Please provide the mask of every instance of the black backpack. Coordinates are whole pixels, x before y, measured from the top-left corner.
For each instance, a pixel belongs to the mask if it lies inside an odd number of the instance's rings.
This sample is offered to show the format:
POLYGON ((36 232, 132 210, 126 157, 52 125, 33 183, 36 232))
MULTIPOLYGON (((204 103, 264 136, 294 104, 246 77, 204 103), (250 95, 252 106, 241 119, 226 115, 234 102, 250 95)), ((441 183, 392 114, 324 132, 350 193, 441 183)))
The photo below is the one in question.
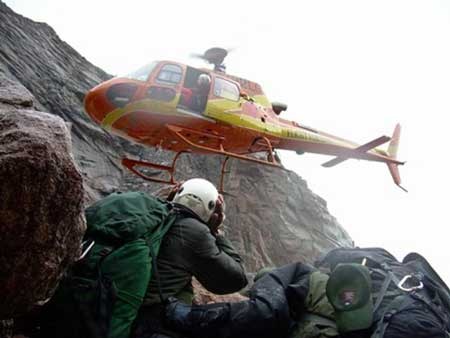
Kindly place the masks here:
POLYGON ((361 263, 366 265, 370 270, 372 282, 372 293, 374 304, 374 321, 370 330, 372 338, 450 338, 450 291, 448 287, 425 259, 417 253, 412 253, 406 256, 402 262, 397 261, 395 257, 385 250, 380 248, 338 248, 330 252, 322 259, 315 263, 317 267, 333 270, 338 263, 361 263))

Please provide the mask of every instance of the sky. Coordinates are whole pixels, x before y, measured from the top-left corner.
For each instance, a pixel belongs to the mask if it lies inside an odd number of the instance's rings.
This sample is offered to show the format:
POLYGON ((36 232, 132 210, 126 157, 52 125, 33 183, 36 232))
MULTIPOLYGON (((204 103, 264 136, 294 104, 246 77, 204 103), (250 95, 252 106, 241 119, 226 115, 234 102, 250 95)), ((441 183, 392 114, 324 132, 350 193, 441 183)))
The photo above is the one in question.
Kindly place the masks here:
POLYGON ((351 0, 267 1, 215 0, 119 1, 3 0, 13 10, 36 21, 45 22, 54 28, 58 35, 91 62, 113 75, 125 74, 153 60, 166 59, 187 63, 193 66, 204 66, 201 61, 188 57, 191 52, 201 53, 213 45, 233 49, 226 61, 228 72, 260 83, 270 100, 288 103, 288 110, 283 117, 363 144, 382 135, 391 136, 396 123, 403 125, 398 158, 407 162, 400 170, 407 193, 395 186, 385 164, 350 160, 332 168, 320 167, 329 157, 309 154, 299 156, 294 153, 282 152, 283 163, 306 179, 310 188, 327 201, 329 210, 345 228, 358 246, 383 246, 401 260, 408 252, 419 252, 429 260, 444 280, 450 285, 449 191, 450 187, 449 133, 450 111, 450 0, 351 0))

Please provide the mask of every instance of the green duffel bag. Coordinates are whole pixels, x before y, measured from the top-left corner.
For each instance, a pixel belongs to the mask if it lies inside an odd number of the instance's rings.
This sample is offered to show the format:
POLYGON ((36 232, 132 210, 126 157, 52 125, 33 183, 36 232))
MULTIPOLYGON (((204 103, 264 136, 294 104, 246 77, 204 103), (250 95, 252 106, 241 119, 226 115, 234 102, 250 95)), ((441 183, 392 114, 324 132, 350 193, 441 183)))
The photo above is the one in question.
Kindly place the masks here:
POLYGON ((71 268, 63 279, 55 295, 43 311, 38 336, 49 338, 56 337, 129 338, 132 324, 143 301, 149 281, 156 268, 155 261, 163 238, 177 217, 170 203, 141 192, 128 192, 126 193, 114 193, 99 201, 86 209, 87 229, 84 239, 84 253, 79 261, 71 268))

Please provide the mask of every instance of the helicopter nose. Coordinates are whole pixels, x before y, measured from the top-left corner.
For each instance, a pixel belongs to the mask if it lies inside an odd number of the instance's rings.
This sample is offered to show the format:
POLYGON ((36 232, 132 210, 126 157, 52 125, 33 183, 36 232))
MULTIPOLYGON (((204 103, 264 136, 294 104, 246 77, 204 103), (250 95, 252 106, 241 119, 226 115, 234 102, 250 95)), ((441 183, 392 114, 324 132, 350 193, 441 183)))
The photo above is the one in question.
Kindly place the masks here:
POLYGON ((96 123, 100 124, 108 113, 114 109, 108 102, 107 98, 105 94, 105 89, 103 85, 98 85, 100 86, 95 87, 89 91, 86 95, 84 100, 84 104, 85 110, 88 114, 96 123))
POLYGON ((107 114, 118 108, 122 108, 131 101, 137 90, 137 85, 128 81, 125 79, 112 79, 93 88, 86 94, 84 102, 85 109, 89 116, 97 123, 101 124, 107 114))

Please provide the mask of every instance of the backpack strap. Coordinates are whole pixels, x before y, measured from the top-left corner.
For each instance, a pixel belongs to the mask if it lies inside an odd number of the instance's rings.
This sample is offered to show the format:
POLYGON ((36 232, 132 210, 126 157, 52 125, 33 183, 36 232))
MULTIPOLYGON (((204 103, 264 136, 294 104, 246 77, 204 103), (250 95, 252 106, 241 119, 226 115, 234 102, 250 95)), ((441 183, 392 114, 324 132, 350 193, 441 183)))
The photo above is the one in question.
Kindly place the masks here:
POLYGON ((407 295, 403 294, 396 297, 386 308, 383 312, 376 328, 374 332, 370 338, 380 338, 384 337, 385 330, 389 326, 391 318, 397 313, 403 310, 410 305, 414 301, 407 295))
MULTIPOLYGON (((151 238, 147 243, 149 247, 149 251, 152 262, 152 273, 154 273, 157 285, 159 296, 162 304, 166 302, 166 300, 163 295, 161 288, 161 283, 157 265, 157 257, 158 253, 155 250, 153 243, 155 242, 155 238, 151 238)), ((169 230, 172 224, 174 224, 180 216, 181 214, 177 208, 174 208, 172 204, 168 204, 169 208, 170 208, 169 212, 166 216, 161 223, 161 231, 156 241, 161 241, 169 230), (166 222, 171 217, 176 217, 172 222, 166 222)))
MULTIPOLYGON (((397 288, 393 291, 389 292, 390 295, 395 297, 389 305, 385 308, 380 317, 376 329, 370 338, 383 338, 386 329, 390 323, 391 318, 398 312, 402 311, 405 308, 412 303, 412 299, 401 289, 397 288)), ((397 287, 401 281, 397 278, 388 264, 384 262, 380 264, 381 269, 375 268, 371 268, 372 271, 384 276, 384 280, 376 299, 373 312, 376 313, 386 295, 387 295, 389 286, 393 281, 397 287)))
POLYGON ((391 294, 397 295, 386 308, 382 313, 380 317, 376 329, 370 338, 383 338, 386 330, 390 323, 391 318, 397 313, 402 311, 414 302, 414 300, 418 300, 425 304, 444 324, 447 320, 445 317, 431 299, 428 293, 420 292, 423 288, 423 284, 422 280, 424 279, 422 274, 416 275, 416 274, 405 276, 400 282, 387 264, 382 264, 382 268, 386 271, 375 269, 374 270, 386 276, 378 295, 377 300, 374 306, 374 312, 378 309, 383 299, 387 295, 387 290, 391 282, 394 282, 397 287, 391 294), (405 281, 413 277, 420 281, 418 286, 411 288, 404 288, 403 285, 405 281))
POLYGON ((382 302, 382 301, 386 294, 387 290, 389 286, 392 281, 392 274, 387 274, 382 285, 378 294, 376 298, 376 301, 374 305, 373 312, 375 313, 378 309, 382 302))
POLYGON ((160 274, 159 276, 157 265, 157 256, 152 247, 150 247, 150 254, 152 262, 152 272, 154 273, 157 285, 159 297, 160 297, 161 303, 165 303, 165 299, 162 292, 161 287, 160 274))
MULTIPOLYGON (((95 277, 92 283, 87 283, 87 279, 71 274, 67 275, 67 280, 72 296, 72 300, 82 324, 77 328, 90 338, 107 338, 110 326, 110 323, 108 319, 117 296, 116 289, 114 288, 111 280, 103 275, 101 268, 103 262, 117 248, 113 246, 104 246, 99 253, 100 258, 95 264, 95 277), (76 294, 83 294, 95 289, 96 297, 92 301, 73 296, 76 294)), ((90 252, 95 243, 93 240, 88 240, 84 243, 87 247, 77 262, 83 265, 83 259, 89 257, 90 252)))
MULTIPOLYGON (((97 281, 98 297, 96 301, 96 312, 98 317, 93 320, 93 318, 85 317, 85 321, 92 333, 94 333, 94 338, 101 337, 107 337, 110 329, 110 324, 108 319, 111 315, 113 304, 115 303, 117 296, 117 290, 113 287, 113 283, 111 279, 104 276, 100 267, 107 257, 120 247, 108 246, 104 246, 99 254, 102 257, 98 260, 96 269, 97 271, 97 281), (95 334, 100 334, 100 336, 95 336, 95 334)), ((82 313, 87 314, 89 310, 84 308, 82 313)), ((87 304, 80 304, 81 308, 87 304)))
MULTIPOLYGON (((398 285, 399 281, 398 279, 392 271, 392 270, 386 263, 382 263, 381 265, 381 269, 373 268, 371 270, 383 276, 384 276, 384 280, 379 292, 376 297, 376 301, 374 305, 374 309, 373 312, 375 313, 378 309, 382 302, 382 301, 387 294, 387 291, 392 281, 393 282, 397 285, 398 285)), ((394 294, 390 293, 391 295, 399 294, 397 295, 401 294, 401 290, 395 290, 394 294)))

